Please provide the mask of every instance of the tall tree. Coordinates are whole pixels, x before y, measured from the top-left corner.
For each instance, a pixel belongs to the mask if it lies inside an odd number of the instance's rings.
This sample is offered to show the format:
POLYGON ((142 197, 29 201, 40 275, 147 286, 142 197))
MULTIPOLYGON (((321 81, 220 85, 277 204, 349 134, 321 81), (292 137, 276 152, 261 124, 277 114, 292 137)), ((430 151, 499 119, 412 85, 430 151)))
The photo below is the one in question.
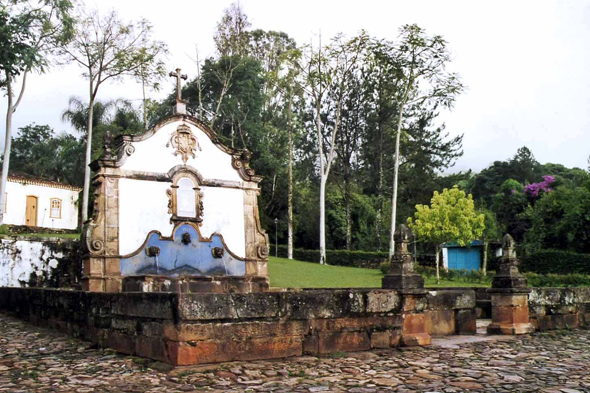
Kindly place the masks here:
POLYGON ((342 179, 344 184, 340 187, 344 199, 344 203, 346 226, 346 249, 351 251, 352 239, 352 185, 354 172, 359 162, 359 157, 358 152, 361 142, 362 137, 365 132, 368 108, 367 92, 365 87, 364 78, 361 66, 357 66, 351 71, 351 75, 345 87, 340 132, 337 139, 337 159, 335 169, 336 174, 342 179))
POLYGON ((425 31, 416 25, 406 25, 401 28, 400 41, 397 48, 396 65, 398 76, 403 81, 396 95, 398 111, 398 122, 396 136, 392 207, 390 235, 390 260, 394 255, 394 233, 396 225, 398 182, 400 155, 400 142, 405 111, 414 104, 420 106, 428 104, 435 108, 439 106, 450 108, 453 104, 456 96, 462 92, 463 86, 459 80, 458 75, 446 71, 445 66, 451 59, 447 46, 447 42, 440 36, 428 37, 425 31))
POLYGON ((24 94, 28 73, 34 70, 44 72, 50 63, 50 55, 55 49, 68 42, 72 35, 73 29, 73 20, 70 14, 72 7, 70 0, 47 0, 32 2, 21 0, 15 0, 0 3, 0 60, 0 89, 5 89, 7 98, 6 130, 4 156, 0 186, 0 224, 3 220, 6 185, 9 169, 12 126, 12 117, 20 104, 24 94), (22 75, 19 96, 14 102, 15 93, 13 85, 18 77, 22 75))
POLYGON ((218 22, 216 31, 214 37, 216 48, 220 56, 234 56, 243 57, 248 53, 249 39, 247 29, 252 25, 248 20, 247 16, 242 9, 240 3, 232 3, 224 12, 224 14, 220 22, 218 22))
POLYGON ((142 73, 154 69, 152 65, 158 63, 158 56, 165 52, 166 44, 151 39, 151 25, 147 20, 142 19, 135 23, 128 23, 120 20, 114 10, 102 18, 96 10, 80 15, 76 32, 70 45, 64 48, 63 52, 69 60, 75 62, 84 69, 83 74, 89 82, 89 106, 87 122, 87 142, 82 212, 82 221, 86 221, 88 214, 88 204, 90 181, 90 169, 93 117, 93 111, 99 88, 103 83, 109 80, 119 80, 125 76, 136 76, 140 69, 142 73))
POLYGON ((436 244, 436 260, 437 284, 440 283, 439 262, 440 246, 446 242, 455 242, 463 247, 483 234, 485 216, 476 212, 473 200, 471 195, 467 195, 456 186, 451 189, 445 189, 442 193, 434 192, 430 206, 424 205, 417 205, 413 220, 410 216, 407 221, 416 236, 420 239, 436 244))
POLYGON ((301 56, 295 63, 303 79, 300 83, 301 88, 309 98, 312 106, 313 119, 315 123, 320 177, 320 264, 326 264, 326 226, 325 222, 326 214, 326 186, 329 174, 335 157, 337 137, 341 119, 342 106, 344 99, 346 87, 351 71, 363 53, 368 37, 364 33, 347 41, 340 35, 335 37, 330 46, 322 47, 321 38, 316 52, 313 46, 305 46, 301 56), (326 121, 321 120, 324 116, 326 121))

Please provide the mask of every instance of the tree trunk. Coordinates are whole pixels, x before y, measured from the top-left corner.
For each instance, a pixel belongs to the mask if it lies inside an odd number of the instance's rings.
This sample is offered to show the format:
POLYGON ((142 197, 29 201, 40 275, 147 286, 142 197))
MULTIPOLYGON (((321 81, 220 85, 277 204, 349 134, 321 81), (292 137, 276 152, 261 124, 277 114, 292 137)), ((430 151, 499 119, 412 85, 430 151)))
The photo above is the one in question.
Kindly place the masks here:
MULTIPOLYGON (((351 251, 351 201, 350 180, 350 176, 348 172, 345 176, 345 206, 346 228, 346 247, 347 251, 351 251)), ((349 168, 346 168, 347 172, 349 171, 349 168)))
POLYGON ((381 251, 381 236, 382 220, 383 198, 383 181, 384 177, 383 168, 383 145, 382 126, 380 122, 379 127, 379 141, 378 152, 379 156, 378 163, 378 174, 377 199, 376 226, 375 224, 377 243, 377 251, 381 251))
POLYGON ((413 84, 413 78, 410 76, 402 102, 400 104, 398 124, 396 138, 395 155, 394 178, 393 188, 392 205, 391 230, 390 233, 390 253, 389 258, 392 259, 395 250, 394 235, 396 222, 397 206, 398 179, 399 165, 399 158, 400 144, 401 132, 403 117, 403 110, 413 84))
POLYGON ((4 210, 6 198, 6 187, 9 168, 9 164, 11 145, 11 138, 12 116, 13 112, 12 95, 12 87, 10 77, 7 76, 7 91, 8 101, 6 119, 6 126, 5 145, 3 159, 1 183, 0 184, 0 224, 4 224, 4 210))
POLYGON ((292 152, 293 148, 292 133, 292 115, 291 110, 292 100, 291 93, 289 97, 288 114, 288 147, 289 151, 288 174, 288 259, 293 259, 293 173, 292 162, 293 156, 292 152))
POLYGON ((28 71, 24 71, 21 88, 17 101, 13 105, 12 86, 12 82, 9 75, 6 73, 6 84, 8 100, 7 105, 5 144, 2 169, 2 173, 0 183, 0 224, 4 224, 4 216, 5 208, 7 179, 9 171, 9 166, 11 146, 12 115, 15 112, 21 101, 25 90, 28 71))
POLYGON ((325 192, 327 176, 322 172, 320 182, 320 264, 326 264, 326 247, 325 224, 325 192))
POLYGON ((439 264, 440 256, 440 248, 438 242, 436 245, 436 276, 437 284, 440 284, 440 273, 439 275, 440 267, 440 262, 439 264))
POLYGON ((142 104, 143 102, 143 118, 144 128, 146 131, 148 127, 147 122, 146 102, 145 83, 145 81, 142 72, 142 85, 143 99, 142 104))
POLYGON ((92 129, 93 127, 93 111, 94 101, 95 100, 91 99, 89 105, 88 119, 87 126, 87 142, 85 160, 85 167, 84 184, 83 193, 82 216, 82 222, 84 223, 88 218, 88 210, 89 196, 90 180, 91 172, 89 164, 90 164, 91 156, 92 129))
POLYGON ((392 210, 391 222, 390 239, 389 259, 392 260, 395 250, 394 234, 396 226, 397 202, 398 184, 399 162, 400 140, 401 134, 401 130, 403 114, 403 103, 400 107, 399 116, 396 139, 395 154, 394 176, 393 183, 392 210))
POLYGON ((484 240, 484 249, 483 262, 483 266, 482 271, 484 276, 488 275, 487 274, 487 269, 488 251, 489 242, 488 240, 484 240))

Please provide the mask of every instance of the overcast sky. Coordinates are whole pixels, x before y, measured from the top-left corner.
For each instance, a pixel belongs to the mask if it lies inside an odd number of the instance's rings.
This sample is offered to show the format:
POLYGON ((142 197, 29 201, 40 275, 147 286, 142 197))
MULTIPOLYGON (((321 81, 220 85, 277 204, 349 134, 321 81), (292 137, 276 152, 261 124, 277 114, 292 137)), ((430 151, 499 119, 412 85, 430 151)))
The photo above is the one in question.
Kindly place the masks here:
MULTIPOLYGON (((590 0, 545 1, 541 0, 448 1, 432 0, 379 1, 375 0, 352 1, 302 0, 293 1, 271 0, 241 0, 241 4, 254 28, 283 31, 295 39, 298 44, 307 43, 320 32, 325 39, 341 32, 351 36, 364 29, 371 35, 379 38, 396 39, 400 25, 416 23, 430 35, 439 34, 446 38, 454 59, 450 69, 459 73, 468 90, 459 97, 453 110, 440 116, 451 135, 464 134, 464 154, 450 172, 469 169, 479 171, 496 160, 504 160, 513 156, 519 147, 527 145, 540 163, 553 162, 586 169, 590 149, 590 0)), ((167 63, 171 70, 178 67, 192 79, 197 74, 193 60, 197 44, 201 57, 213 55, 213 35, 215 26, 232 0, 170 0, 164 1, 142 0, 102 0, 97 2, 86 1, 87 7, 96 7, 105 12, 114 8, 125 21, 143 16, 154 24, 154 37, 169 44, 170 54, 167 63)), ((70 96, 76 95, 88 102, 87 83, 81 76, 81 69, 71 65, 40 76, 31 77, 23 100, 13 119, 13 131, 30 123, 48 124, 58 132, 72 130, 60 118, 70 96)), ((99 89, 99 99, 103 100, 121 97, 141 102, 141 86, 131 80, 123 83, 105 84, 99 89)), ((172 91, 175 81, 169 80, 160 93, 150 93, 151 98, 162 98, 172 91)), ((6 110, 5 96, 0 105, 3 120, 6 110)), ((3 142, 6 126, 2 119, 0 132, 3 142)))

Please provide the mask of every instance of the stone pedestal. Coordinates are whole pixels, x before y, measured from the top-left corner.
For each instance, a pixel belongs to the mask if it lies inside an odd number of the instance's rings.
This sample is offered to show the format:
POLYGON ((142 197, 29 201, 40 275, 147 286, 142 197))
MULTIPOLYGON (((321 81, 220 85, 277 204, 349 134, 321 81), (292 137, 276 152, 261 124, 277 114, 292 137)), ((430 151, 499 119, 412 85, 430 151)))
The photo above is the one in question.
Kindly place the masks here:
POLYGON ((413 267, 414 260, 412 254, 408 251, 408 247, 412 234, 409 228, 402 224, 396 230, 394 234, 394 240, 396 244, 395 254, 392 260, 391 268, 389 272, 382 280, 382 288, 395 290, 401 295, 403 303, 402 309, 404 322, 402 332, 401 343, 406 346, 422 346, 430 344, 430 336, 427 332, 427 323, 424 311, 426 307, 426 298, 427 292, 424 288, 424 280, 422 276, 414 272, 413 267))
POLYGON ((423 346, 430 345, 431 341, 431 337, 427 330, 428 323, 427 319, 428 315, 424 312, 427 306, 427 301, 426 299, 427 291, 423 289, 415 289, 411 290, 402 290, 398 291, 402 297, 403 301, 403 322, 401 344, 405 346, 423 346))
POLYGON ((411 230, 402 224, 396 230, 394 234, 394 240, 396 244, 395 253, 391 262, 391 267, 389 272, 382 280, 382 288, 387 289, 405 290, 424 289, 424 280, 422 276, 414 272, 413 267, 413 256, 408 250, 408 245, 412 236, 411 230))
POLYGON ((515 251, 515 243, 512 237, 508 234, 503 237, 503 255, 501 264, 498 272, 492 282, 492 288, 487 291, 491 294, 492 310, 492 322, 488 327, 488 334, 503 334, 507 335, 526 334, 534 331, 534 327, 529 320, 529 314, 528 299, 530 290, 527 286, 527 279, 518 272, 518 262, 515 251))

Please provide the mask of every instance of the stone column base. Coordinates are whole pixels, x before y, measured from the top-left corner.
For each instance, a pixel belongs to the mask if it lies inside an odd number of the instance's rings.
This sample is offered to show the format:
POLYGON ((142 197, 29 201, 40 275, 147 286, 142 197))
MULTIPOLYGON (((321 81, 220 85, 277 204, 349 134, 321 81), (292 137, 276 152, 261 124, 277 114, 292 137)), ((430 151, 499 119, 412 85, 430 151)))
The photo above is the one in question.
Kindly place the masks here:
POLYGON ((402 274, 395 275, 387 274, 382 280, 382 289, 393 289, 397 290, 412 289, 424 289, 424 279, 421 275, 415 274, 410 274, 406 275, 402 274))
POLYGON ((527 334, 535 331, 534 327, 529 320, 529 316, 528 295, 530 291, 526 288, 514 288, 496 289, 490 290, 492 303, 492 322, 488 327, 488 334, 501 334, 510 335, 527 334))
POLYGON ((82 290, 86 291, 95 292, 106 292, 117 293, 122 291, 122 277, 113 276, 99 277, 85 277, 81 280, 81 284, 82 290))
POLYGON ((534 326, 530 323, 504 323, 506 324, 498 323, 491 323, 487 329, 488 334, 514 335, 527 334, 534 332, 535 330, 534 326))

